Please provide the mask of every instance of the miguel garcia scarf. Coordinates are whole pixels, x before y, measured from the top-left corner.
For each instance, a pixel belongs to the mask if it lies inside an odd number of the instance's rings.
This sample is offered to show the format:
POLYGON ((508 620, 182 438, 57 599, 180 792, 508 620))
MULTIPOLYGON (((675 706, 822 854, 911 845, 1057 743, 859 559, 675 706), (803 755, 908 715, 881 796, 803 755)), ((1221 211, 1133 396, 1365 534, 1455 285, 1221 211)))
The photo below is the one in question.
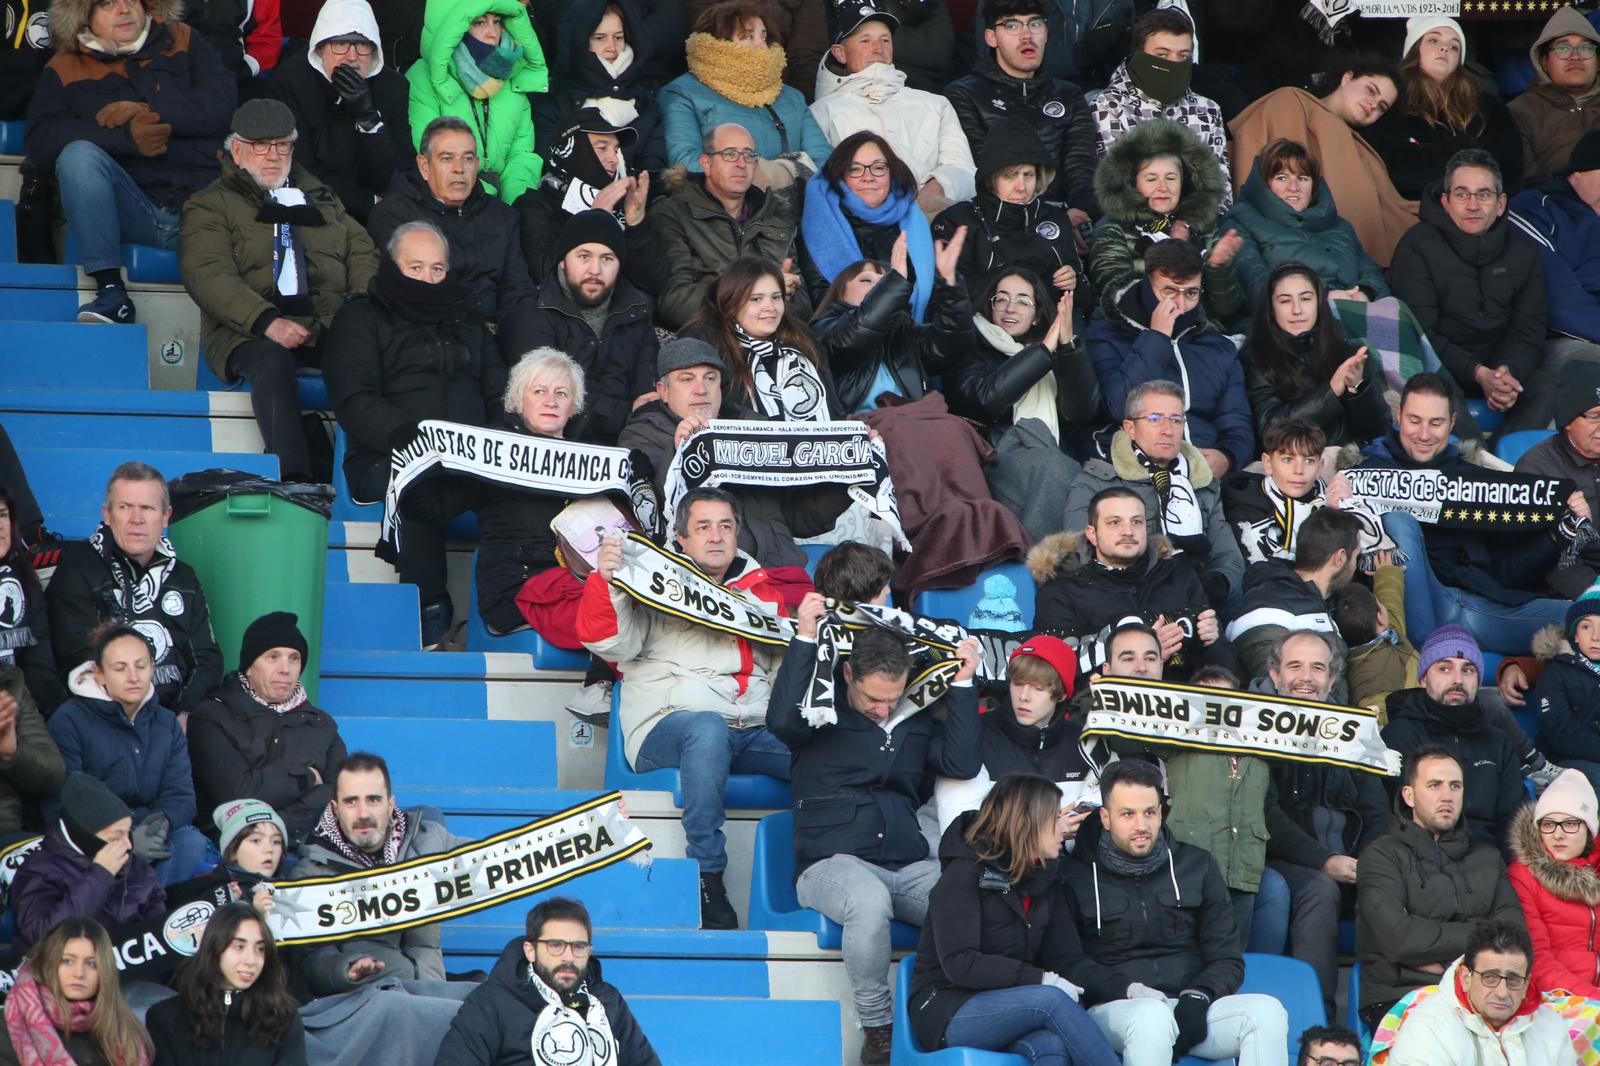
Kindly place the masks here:
POLYGON ((751 373, 755 401, 766 418, 787 421, 826 421, 829 417, 826 390, 817 367, 802 353, 794 348, 780 345, 773 340, 754 338, 736 324, 735 333, 751 373))
MULTIPOLYGON (((1287 497, 1270 477, 1262 477, 1261 488, 1273 508, 1273 515, 1256 522, 1240 522, 1239 538, 1248 564, 1269 559, 1292 560, 1296 555, 1295 540, 1300 526, 1315 511, 1327 505, 1324 482, 1318 480, 1308 500, 1297 500, 1287 497)), ((1403 566, 1406 560, 1384 528, 1380 516, 1354 496, 1343 501, 1338 509, 1357 518, 1361 525, 1359 554, 1363 571, 1372 571, 1376 554, 1384 551, 1396 553, 1395 564, 1403 566)))
POLYGON ((357 847, 346 838, 338 821, 334 801, 330 801, 323 811, 311 835, 311 839, 328 846, 359 867, 364 868, 393 865, 400 860, 402 844, 408 827, 408 818, 404 809, 395 808, 391 816, 389 833, 379 856, 372 855, 357 847))
POLYGON ((782 75, 788 61, 784 48, 772 43, 764 50, 749 47, 702 32, 689 34, 684 47, 689 72, 713 91, 739 105, 752 108, 766 108, 776 102, 783 88, 782 75))
MULTIPOLYGON (((1012 405, 1012 418, 1013 424, 1029 417, 1043 422, 1056 443, 1060 443, 1060 429, 1057 411, 1057 384, 1054 372, 1048 372, 1012 405)), ((982 340, 1009 359, 1027 347, 1012 337, 1000 326, 982 315, 973 315, 973 323, 982 340)))
POLYGON ((564 997, 541 979, 530 964, 528 968, 528 981, 548 1006, 537 1016, 531 1036, 532 1061, 538 1066, 617 1066, 617 1046, 605 1008, 599 999, 588 991, 586 981, 564 997))

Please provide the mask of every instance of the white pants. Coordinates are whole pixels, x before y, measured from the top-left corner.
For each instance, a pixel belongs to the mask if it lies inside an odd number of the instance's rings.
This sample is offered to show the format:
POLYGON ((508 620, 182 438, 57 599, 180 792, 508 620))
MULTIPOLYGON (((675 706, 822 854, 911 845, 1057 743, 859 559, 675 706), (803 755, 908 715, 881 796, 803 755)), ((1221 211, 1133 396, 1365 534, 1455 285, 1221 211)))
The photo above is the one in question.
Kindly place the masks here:
MULTIPOLYGON (((1241 994, 1221 998, 1210 1005, 1207 1014, 1208 1031, 1205 1039, 1189 1053, 1207 1059, 1236 1058, 1238 1066, 1288 1066, 1288 1018, 1282 1003, 1269 995, 1241 994)), ((1140 998, 1120 1000, 1099 1004, 1088 1011, 1115 1051, 1122 1055, 1124 1066, 1171 1066, 1178 1028, 1173 1011, 1173 1001, 1140 998)))

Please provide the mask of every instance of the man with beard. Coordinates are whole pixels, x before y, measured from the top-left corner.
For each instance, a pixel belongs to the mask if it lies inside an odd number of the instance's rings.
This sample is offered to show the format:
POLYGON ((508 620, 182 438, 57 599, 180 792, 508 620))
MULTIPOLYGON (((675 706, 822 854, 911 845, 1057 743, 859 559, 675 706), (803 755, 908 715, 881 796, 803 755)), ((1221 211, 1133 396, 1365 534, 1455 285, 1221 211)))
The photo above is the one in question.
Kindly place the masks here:
MULTIPOLYGON (((1287 882, 1290 892, 1289 953, 1311 964, 1317 972, 1326 1009, 1333 1014, 1337 980, 1337 931, 1341 912, 1353 908, 1359 853, 1390 828, 1392 817, 1388 798, 1376 775, 1339 766, 1275 759, 1266 800, 1268 865, 1287 882)), ((1318 630, 1298 629, 1283 634, 1270 648, 1268 677, 1252 683, 1252 691, 1325 703, 1342 672, 1343 658, 1338 636, 1318 630)))
POLYGON ((1433 631, 1421 648, 1418 675, 1422 687, 1392 693, 1387 700, 1389 723, 1381 730, 1385 745, 1402 753, 1414 751, 1427 744, 1442 745, 1453 753, 1464 770, 1467 797, 1463 812, 1466 829, 1472 840, 1497 846, 1504 841, 1510 821, 1525 799, 1520 758, 1515 741, 1502 729, 1489 721, 1477 697, 1483 668, 1483 655, 1473 637, 1461 626, 1447 625, 1433 631))
POLYGON ((572 357, 584 370, 586 407, 567 429, 568 438, 614 446, 630 412, 652 397, 658 342, 650 317, 650 302, 622 274, 629 244, 623 227, 609 210, 588 209, 569 216, 554 243, 555 271, 542 285, 537 296, 504 328, 503 350, 518 353, 542 347, 555 348, 572 357))
POLYGON ((620 992, 590 967, 593 949, 591 917, 583 902, 555 895, 528 911, 525 935, 509 942, 487 981, 469 993, 441 1045, 434 1066, 516 1066, 553 1061, 538 1050, 553 1046, 562 1050, 561 1062, 613 1062, 618 1066, 659 1066, 660 1060, 620 992))
MULTIPOLYGON (((333 777, 333 797, 301 848, 297 876, 328 877, 389 866, 448 851, 471 841, 450 834, 443 823, 425 815, 433 812, 426 808, 400 809, 395 802, 388 766, 383 757, 367 752, 354 752, 340 763, 333 777)), ((308 949, 301 970, 313 995, 336 995, 387 976, 404 980, 445 982, 446 976, 440 944, 440 923, 431 923, 392 933, 377 933, 308 949)))
POLYGON ((186 288, 201 310, 205 359, 224 382, 250 381, 252 409, 268 452, 278 456, 283 480, 316 481, 295 387, 298 369, 321 366, 321 338, 349 294, 363 292, 378 268, 377 251, 359 223, 347 214, 335 192, 293 161, 297 129, 290 109, 278 100, 258 99, 242 105, 233 116, 220 178, 188 199, 183 208, 178 260, 186 288))
POLYGON ((1462 823, 1465 790, 1463 769, 1453 753, 1441 745, 1428 745, 1408 754, 1400 799, 1411 818, 1397 821, 1392 830, 1367 848, 1361 857, 1357 887, 1357 952, 1363 965, 1360 1012, 1367 1027, 1374 1029, 1394 1003, 1415 988, 1437 983, 1446 966, 1463 952, 1471 923, 1485 919, 1505 919, 1521 924, 1521 909, 1498 850, 1491 844, 1471 841, 1462 823))

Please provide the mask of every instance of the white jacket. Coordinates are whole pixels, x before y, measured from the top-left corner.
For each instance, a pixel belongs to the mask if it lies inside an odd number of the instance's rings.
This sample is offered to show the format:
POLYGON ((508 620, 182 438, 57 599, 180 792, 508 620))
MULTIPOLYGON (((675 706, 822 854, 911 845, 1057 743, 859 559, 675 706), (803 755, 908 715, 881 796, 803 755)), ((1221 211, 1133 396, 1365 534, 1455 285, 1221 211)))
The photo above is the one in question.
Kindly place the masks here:
POLYGON ((882 136, 912 171, 919 187, 931 177, 937 178, 952 203, 970 199, 975 195, 975 166, 970 147, 953 107, 944 96, 905 87, 906 75, 891 64, 874 64, 857 73, 841 76, 830 69, 826 54, 819 67, 812 113, 827 139, 835 145, 849 135, 868 129, 882 136))
POLYGON ((1408 1015, 1390 1050, 1387 1066, 1576 1066, 1578 1059, 1565 1019, 1548 1006, 1541 1006, 1531 1013, 1515 1017, 1496 1033, 1483 1018, 1460 999, 1456 991, 1456 974, 1463 961, 1459 958, 1441 975, 1439 988, 1408 1015))

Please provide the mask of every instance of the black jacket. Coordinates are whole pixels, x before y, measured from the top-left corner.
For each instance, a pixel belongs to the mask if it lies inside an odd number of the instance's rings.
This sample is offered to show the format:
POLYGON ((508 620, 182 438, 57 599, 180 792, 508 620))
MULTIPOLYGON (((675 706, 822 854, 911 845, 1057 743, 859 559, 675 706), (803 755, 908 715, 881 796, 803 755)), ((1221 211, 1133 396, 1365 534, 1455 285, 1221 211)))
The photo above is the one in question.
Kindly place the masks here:
POLYGON ((379 197, 386 197, 399 172, 416 172, 414 143, 408 116, 409 87, 403 75, 386 66, 367 80, 375 106, 382 116, 382 128, 371 134, 356 130, 356 117, 338 107, 339 94, 326 76, 311 66, 303 46, 285 53, 270 79, 263 82, 266 94, 283 102, 293 114, 300 135, 295 145, 295 160, 332 189, 351 216, 366 225, 379 197))
POLYGON ((1523 161, 1523 134, 1506 105, 1494 93, 1480 89, 1477 104, 1480 116, 1464 132, 1433 123, 1396 105, 1371 125, 1360 130, 1360 135, 1379 155, 1398 193, 1409 200, 1423 196, 1428 186, 1438 182, 1452 156, 1465 149, 1488 150, 1499 165, 1506 196, 1514 196, 1522 189, 1523 161))
MULTIPOLYGON (((548 1006, 530 981, 524 950, 525 939, 519 936, 508 943, 487 979, 468 994, 443 1038, 434 1066, 526 1066, 532 1065, 532 1035, 538 1017, 548 1006)), ((598 961, 591 961, 586 979, 587 997, 581 996, 581 1012, 586 1015, 590 996, 603 1007, 615 1043, 617 1066, 660 1066, 660 1060, 618 989, 599 978, 598 961)))
MULTIPOLYGON (((526 624, 514 598, 528 579, 557 565, 557 539, 549 524, 571 501, 561 497, 487 484, 476 512, 480 539, 474 578, 477 589, 479 615, 492 627, 504 633, 526 624)), ((497 429, 532 435, 519 414, 502 414, 497 429)))
POLYGON ((390 187, 380 204, 373 208, 366 225, 381 253, 395 228, 408 221, 428 221, 439 227, 450 244, 450 273, 474 294, 481 316, 492 323, 514 315, 518 302, 531 297, 534 289, 523 254, 517 211, 476 184, 461 208, 448 207, 433 196, 413 163, 390 187))
POLYGON ((1024 773, 1042 776, 1056 783, 1085 780, 1091 773, 1098 775, 1100 767, 1092 764, 1080 745, 1085 714, 1073 714, 1074 705, 1063 701, 1056 714, 1045 726, 1026 726, 1018 722, 1008 694, 981 716, 982 765, 990 780, 996 782, 1008 773, 1024 773))
MULTIPOLYGON (((14 609, 18 601, 11 597, 0 606, 0 620, 0 648, 12 648, 17 666, 40 714, 47 718, 69 695, 58 672, 47 613, 47 597, 38 581, 24 582, 14 574, 11 578, 22 598, 20 613, 14 609)), ((0 592, 5 591, 5 584, 0 581, 0 592)))
MULTIPOLYGON (((1243 597, 1227 622, 1225 635, 1232 644, 1247 681, 1267 677, 1271 648, 1278 638, 1293 630, 1308 629, 1320 631, 1334 638, 1342 649, 1344 644, 1333 623, 1330 609, 1318 586, 1302 576, 1286 560, 1271 559, 1252 563, 1247 567, 1243 581, 1243 597)), ((1330 697, 1332 702, 1341 703, 1347 694, 1345 678, 1338 677, 1330 697)))
MULTIPOLYGON (((122 605, 111 567, 90 542, 76 542, 66 545, 47 592, 49 627, 58 673, 64 680, 74 668, 92 659, 91 631, 102 623, 114 620, 139 625, 142 630, 160 629, 166 640, 152 639, 156 649, 155 700, 176 713, 190 710, 209 696, 221 681, 223 660, 214 635, 205 594, 193 569, 181 560, 174 561, 161 586, 161 594, 142 610, 122 605)), ((107 551, 115 554, 132 577, 145 571, 117 547, 107 526, 101 527, 107 551)), ((159 550, 151 566, 161 566, 166 559, 159 550)))
POLYGON ((351 483, 363 482, 375 467, 387 469, 392 449, 410 442, 421 419, 440 419, 483 427, 502 405, 506 373, 487 328, 468 293, 463 291, 456 312, 439 321, 424 321, 393 284, 399 272, 385 256, 366 296, 355 298, 338 313, 324 341, 324 375, 338 421, 350 438, 344 468, 351 483))
MULTIPOLYGON (((891 262, 893 247, 900 234, 898 224, 875 224, 861 221, 846 210, 843 216, 849 225, 862 259, 887 263, 891 262)), ((803 241, 799 241, 801 275, 812 306, 819 305, 833 279, 824 276, 813 260, 803 241)), ((915 266, 909 264, 910 280, 915 281, 915 266)), ((800 231, 797 226, 797 242, 800 231)))
POLYGON ((1004 872, 979 858, 964 836, 976 814, 969 812, 957 817, 943 836, 939 849, 941 876, 930 893, 909 994, 909 1016, 920 1045, 934 1050, 945 1046, 945 1030, 956 1011, 978 992, 1041 984, 1045 972, 1053 972, 1085 988, 1085 999, 1100 1001, 1118 998, 1117 974, 1084 954, 1074 917, 1072 904, 1058 878, 1056 860, 1043 865, 1013 885, 1004 872))
POLYGON ((245 796, 268 802, 284 820, 289 832, 288 847, 293 847, 308 833, 333 796, 334 770, 347 753, 333 717, 308 702, 281 714, 258 702, 245 688, 238 672, 227 676, 214 696, 193 709, 187 731, 201 823, 210 828, 212 811, 219 805, 245 796), (317 783, 310 772, 314 767, 324 783, 317 783))
MULTIPOLYGON (((1314 333, 1286 339, 1296 360, 1297 391, 1292 399, 1283 399, 1252 358, 1252 345, 1246 344, 1239 357, 1244 371, 1245 388, 1258 437, 1274 422, 1286 419, 1306 420, 1322 428, 1330 445, 1361 444, 1383 435, 1391 428, 1390 412, 1383 391, 1383 381, 1372 376, 1375 364, 1369 359, 1366 375, 1355 392, 1334 396, 1327 377, 1319 376, 1309 345, 1314 333)), ((1347 347, 1347 354, 1354 354, 1356 347, 1347 347)))
MULTIPOLYGON (((1388 723, 1382 730, 1383 743, 1406 758, 1424 744, 1442 744, 1455 752, 1464 774, 1464 822, 1473 841, 1499 846, 1504 853, 1510 822, 1526 798, 1522 777, 1520 754, 1508 734, 1488 723, 1479 702, 1451 707, 1431 700, 1424 689, 1414 688, 1391 693, 1387 701, 1388 723)), ((1393 793, 1398 791, 1400 778, 1384 779, 1393 793)))
POLYGON ((943 378, 943 390, 952 413, 978 423, 992 442, 1014 423, 1013 406, 1048 374, 1055 374, 1057 424, 1063 451, 1078 452, 1078 445, 1105 422, 1100 413, 1103 400, 1097 374, 1081 336, 1051 351, 1042 342, 1030 344, 1010 356, 992 346, 969 319, 965 358, 943 378))
POLYGON ((1600 763, 1600 676, 1573 651, 1564 651, 1546 663, 1532 696, 1537 699, 1540 749, 1558 765, 1566 758, 1600 763))
MULTIPOLYGON (((985 158, 1005 119, 1015 120, 1005 126, 1025 124, 1035 139, 1031 155, 1043 150, 1054 179, 1041 182, 1041 194, 1060 204, 1085 211, 1095 218, 1100 214, 1093 183, 1098 158, 1096 126, 1086 102, 1084 90, 1071 81, 1039 72, 1031 79, 1017 79, 1001 70, 991 49, 983 47, 973 72, 952 82, 944 91, 957 115, 975 159, 979 160, 977 180, 980 199, 990 195, 988 181, 993 175, 985 158)), ((1063 234, 1072 244, 1070 229, 1063 234)), ((1038 162, 1034 157, 1016 162, 1038 162)))
POLYGON ((286 1031, 277 1045, 263 1046, 256 1042, 243 1015, 250 991, 226 994, 223 1037, 219 1046, 199 1048, 189 1036, 187 1014, 181 997, 168 998, 150 1007, 145 1021, 154 1047, 154 1060, 165 1066, 305 1066, 307 1059, 304 1028, 297 1012, 291 1016, 286 1031))
POLYGON ((1482 394, 1472 374, 1475 363, 1494 368, 1505 366, 1525 384, 1542 361, 1546 329, 1545 269, 1538 244, 1514 233, 1515 227, 1503 216, 1482 235, 1468 235, 1457 228, 1440 203, 1440 186, 1436 181, 1423 192, 1419 208, 1420 223, 1404 233, 1394 252, 1389 272, 1393 293, 1411 308, 1445 366, 1469 396, 1482 394))
POLYGON ((849 707, 841 665, 835 670, 836 724, 813 727, 802 717, 800 707, 809 690, 817 652, 815 641, 794 640, 773 682, 766 727, 793 752, 791 780, 795 805, 794 843, 797 874, 816 861, 846 853, 893 870, 928 857, 928 847, 918 822, 917 809, 929 798, 936 775, 966 781, 981 770, 980 723, 975 685, 952 686, 941 700, 947 712, 943 722, 936 715, 937 705, 909 715, 899 711, 883 726, 849 707))
POLYGON ((945 371, 961 359, 970 330, 971 309, 964 289, 936 280, 927 313, 928 325, 918 325, 909 310, 913 284, 902 275, 891 270, 878 281, 859 306, 837 301, 818 314, 811 324, 811 332, 820 353, 826 358, 834 378, 839 406, 850 412, 874 407, 876 396, 868 394, 881 368, 887 368, 899 395, 911 400, 920 399, 929 388, 929 377, 945 371))
POLYGON ((1213 858, 1205 850, 1175 841, 1164 827, 1159 831, 1168 848, 1167 861, 1149 875, 1128 878, 1115 873, 1097 857, 1104 832, 1096 817, 1082 822, 1073 853, 1061 861, 1061 874, 1072 897, 1085 952, 1090 959, 1113 972, 1110 979, 1085 987, 1084 1006, 1126 997, 1128 984, 1136 981, 1176 997, 1189 988, 1200 990, 1214 1001, 1239 991, 1244 971, 1229 891, 1213 858))
MULTIPOLYGON (((561 231, 572 216, 562 205, 566 187, 553 184, 547 171, 545 180, 523 193, 513 205, 518 215, 522 254, 533 282, 541 286, 548 285, 558 276, 560 259, 557 252, 561 231)), ((653 214, 648 213, 638 226, 624 226, 625 245, 620 276, 642 291, 656 296, 664 287, 668 276, 668 264, 661 250, 661 237, 653 214)))
POLYGON ((1336 767, 1273 759, 1266 801, 1266 819, 1269 835, 1268 858, 1316 869, 1337 852, 1358 858, 1367 845, 1389 831, 1393 823, 1392 807, 1380 779, 1374 774, 1336 767), (1342 852, 1331 851, 1314 833, 1318 807, 1343 815, 1342 852))
POLYGON ((638 397, 654 390, 658 341, 650 316, 650 301, 619 274, 612 293, 605 322, 597 337, 559 276, 553 276, 540 288, 537 298, 511 322, 502 325, 504 351, 520 353, 541 347, 557 348, 571 357, 584 369, 585 408, 568 426, 569 439, 608 445, 614 445, 638 397))

